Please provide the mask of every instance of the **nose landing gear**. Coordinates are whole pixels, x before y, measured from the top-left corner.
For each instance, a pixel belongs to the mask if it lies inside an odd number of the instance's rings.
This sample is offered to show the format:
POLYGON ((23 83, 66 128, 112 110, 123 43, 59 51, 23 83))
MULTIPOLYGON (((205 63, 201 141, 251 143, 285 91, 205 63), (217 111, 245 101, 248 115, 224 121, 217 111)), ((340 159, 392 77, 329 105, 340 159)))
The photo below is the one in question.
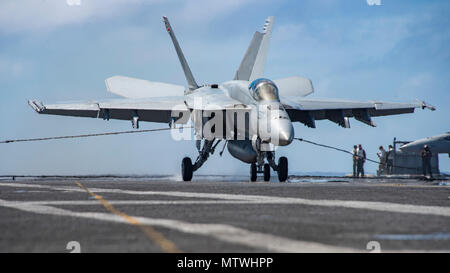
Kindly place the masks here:
POLYGON ((270 168, 277 172, 279 181, 284 183, 288 177, 288 159, 285 157, 280 157, 277 164, 275 163, 273 153, 268 151, 267 155, 267 159, 268 163, 263 164, 255 163, 251 163, 250 168, 250 181, 254 182, 257 178, 257 173, 262 173, 264 176, 264 181, 270 181, 270 168))
POLYGON ((251 163, 250 168, 250 180, 253 182, 255 182, 257 178, 257 168, 256 163, 251 163))
POLYGON ((268 163, 264 164, 263 169, 261 165, 257 166, 257 164, 255 163, 251 163, 250 168, 250 181, 255 182, 257 179, 257 174, 259 173, 263 173, 264 175, 264 181, 270 181, 270 167, 268 163))
POLYGON ((197 141, 197 147, 199 154, 194 164, 192 162, 190 158, 188 157, 183 158, 181 166, 182 175, 183 181, 191 181, 193 176, 193 172, 197 170, 206 162, 210 155, 214 153, 216 147, 221 140, 217 140, 215 143, 215 140, 210 141, 205 139, 203 142, 203 147, 201 141, 197 141))

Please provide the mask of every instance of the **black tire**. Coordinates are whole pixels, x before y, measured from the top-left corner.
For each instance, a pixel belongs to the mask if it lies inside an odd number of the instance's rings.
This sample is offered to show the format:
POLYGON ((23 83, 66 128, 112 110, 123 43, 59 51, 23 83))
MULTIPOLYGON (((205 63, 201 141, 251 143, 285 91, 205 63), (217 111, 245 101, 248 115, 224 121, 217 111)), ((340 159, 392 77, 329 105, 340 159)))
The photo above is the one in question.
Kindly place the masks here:
POLYGON ((264 181, 270 181, 270 168, 269 164, 265 163, 267 164, 264 164, 264 181))
POLYGON ((193 176, 193 167, 191 159, 189 157, 185 157, 182 161, 182 175, 183 181, 191 181, 193 176))
POLYGON ((280 182, 284 182, 287 180, 288 176, 288 159, 285 157, 280 157, 278 161, 278 177, 280 182))
POLYGON ((257 178, 257 168, 255 163, 251 163, 250 170, 250 180, 253 182, 255 182, 257 178))

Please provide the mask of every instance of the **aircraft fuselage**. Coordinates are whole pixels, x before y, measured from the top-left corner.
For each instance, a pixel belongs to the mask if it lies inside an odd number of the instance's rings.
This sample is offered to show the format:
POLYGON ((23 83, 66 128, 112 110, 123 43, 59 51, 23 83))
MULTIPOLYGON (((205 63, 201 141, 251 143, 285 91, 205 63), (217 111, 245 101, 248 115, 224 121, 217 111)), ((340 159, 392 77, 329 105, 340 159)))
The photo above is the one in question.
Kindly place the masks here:
MULTIPOLYGON (((195 105, 194 109, 204 109, 206 112, 211 111, 216 114, 223 114, 227 122, 224 126, 223 134, 217 132, 214 138, 223 139, 249 139, 254 141, 258 139, 263 145, 268 144, 275 146, 285 146, 290 144, 294 137, 294 130, 289 116, 283 106, 278 99, 267 100, 254 98, 249 87, 250 81, 245 81, 234 80, 228 81, 216 86, 203 86, 186 94, 186 101, 189 106, 195 105), (214 112, 215 109, 221 109, 215 106, 215 95, 220 95, 221 99, 220 102, 223 103, 223 94, 230 99, 230 108, 226 110, 214 112), (237 136, 233 134, 237 133, 237 136)), ((205 130, 205 117, 210 117, 212 114, 202 113, 202 119, 195 119, 195 112, 192 117, 197 131, 201 129, 205 130), (197 124, 202 122, 202 125, 197 124)), ((223 119, 217 119, 216 125, 223 119)))

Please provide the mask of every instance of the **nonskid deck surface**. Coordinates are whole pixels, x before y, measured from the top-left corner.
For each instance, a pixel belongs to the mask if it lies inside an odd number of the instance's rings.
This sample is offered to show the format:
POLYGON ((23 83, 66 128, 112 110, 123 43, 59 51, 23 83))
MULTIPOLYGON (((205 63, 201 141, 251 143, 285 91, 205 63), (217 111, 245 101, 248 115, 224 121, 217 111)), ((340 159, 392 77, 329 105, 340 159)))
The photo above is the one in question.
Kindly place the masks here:
POLYGON ((375 246, 380 246, 382 252, 403 251, 450 251, 450 180, 443 179, 431 181, 406 178, 370 178, 291 176, 288 183, 248 182, 248 176, 194 176, 193 182, 181 182, 179 176, 59 176, 25 177, 16 176, 13 181, 10 177, 0 177, 0 226, 2 233, 0 240, 0 252, 70 252, 66 248, 68 243, 74 241, 79 243, 81 252, 170 252, 174 251, 191 252, 367 252, 375 246))

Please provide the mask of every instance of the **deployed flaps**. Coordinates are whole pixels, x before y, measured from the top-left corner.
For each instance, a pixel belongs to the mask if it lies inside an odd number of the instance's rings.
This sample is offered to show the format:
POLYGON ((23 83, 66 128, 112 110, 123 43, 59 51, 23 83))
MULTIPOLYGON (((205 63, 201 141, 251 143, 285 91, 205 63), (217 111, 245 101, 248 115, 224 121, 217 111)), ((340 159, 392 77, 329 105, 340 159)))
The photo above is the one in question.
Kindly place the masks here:
POLYGON ((103 120, 105 120, 109 121, 110 117, 110 111, 109 109, 105 109, 103 112, 103 120))
POLYGON ((297 117, 298 121, 302 122, 304 125, 310 128, 316 128, 315 121, 314 117, 312 116, 310 112, 305 112, 303 113, 297 117))
POLYGON ((326 110, 326 112, 325 114, 327 119, 335 123, 344 128, 350 128, 350 124, 348 118, 345 117, 343 111, 341 110, 326 110))
POLYGON ((315 121, 315 119, 313 115, 310 111, 296 111, 295 109, 291 109, 287 108, 286 110, 292 122, 300 122, 304 124, 306 126, 310 128, 316 128, 315 121))
POLYGON ((135 129, 139 129, 139 117, 137 111, 135 111, 137 110, 133 111, 132 122, 132 127, 135 129))
POLYGON ((367 110, 368 109, 353 109, 352 112, 355 119, 370 126, 375 127, 376 127, 376 125, 372 120, 370 115, 367 110))

